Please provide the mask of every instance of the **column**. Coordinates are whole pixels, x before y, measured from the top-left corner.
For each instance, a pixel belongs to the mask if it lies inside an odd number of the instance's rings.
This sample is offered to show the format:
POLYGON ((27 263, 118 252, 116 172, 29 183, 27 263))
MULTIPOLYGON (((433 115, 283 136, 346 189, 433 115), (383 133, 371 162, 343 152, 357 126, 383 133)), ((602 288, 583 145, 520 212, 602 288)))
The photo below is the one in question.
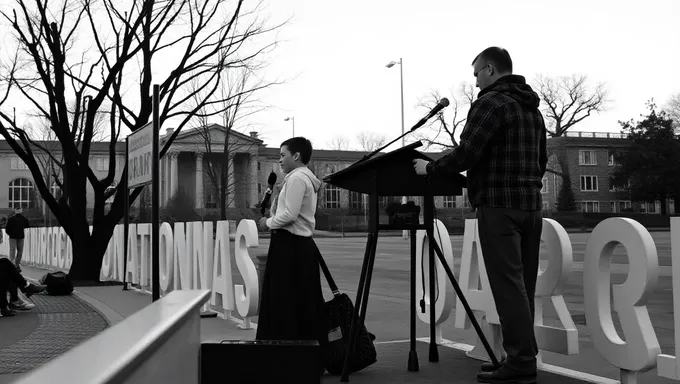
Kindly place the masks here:
POLYGON ((177 192, 178 186, 178 153, 174 152, 170 154, 170 198, 174 197, 177 192))
POLYGON ((203 209, 203 153, 196 153, 196 171, 195 180, 196 184, 195 195, 196 200, 195 204, 197 209, 203 209))
MULTIPOLYGON (((257 187, 259 180, 259 174, 257 165, 258 161, 257 155, 253 153, 250 153, 250 164, 249 177, 250 185, 249 192, 250 194, 249 203, 251 207, 256 205, 260 200, 261 197, 258 195, 258 191, 257 187)), ((263 189, 267 187, 264 185, 263 189)))
POLYGON ((234 160, 234 156, 230 152, 228 163, 228 179, 227 188, 228 194, 227 192, 228 208, 236 208, 236 198, 235 194, 236 188, 235 189, 234 160))

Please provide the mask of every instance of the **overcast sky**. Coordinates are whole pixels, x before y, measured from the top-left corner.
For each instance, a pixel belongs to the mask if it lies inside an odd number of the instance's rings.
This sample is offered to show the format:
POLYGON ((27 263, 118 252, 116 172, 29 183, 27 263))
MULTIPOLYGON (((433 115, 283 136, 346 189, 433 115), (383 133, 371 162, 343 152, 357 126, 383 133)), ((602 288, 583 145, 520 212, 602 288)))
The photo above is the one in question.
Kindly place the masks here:
MULTIPOLYGON (((482 50, 493 45, 508 49, 513 59, 515 73, 525 76, 531 84, 538 73, 553 77, 586 74, 592 85, 606 81, 611 101, 608 112, 588 118, 576 126, 575 130, 620 132, 619 120, 637 119, 645 111, 645 102, 652 97, 662 106, 673 93, 680 92, 680 31, 677 20, 680 15, 680 0, 619 1, 601 0, 513 0, 460 1, 442 0, 401 1, 395 0, 347 0, 340 2, 312 0, 263 0, 264 10, 262 16, 270 19, 270 25, 290 19, 278 32, 281 43, 268 58, 269 65, 260 75, 266 79, 291 78, 289 82, 264 91, 258 97, 268 109, 250 118, 250 125, 239 129, 246 133, 253 129, 259 130, 267 145, 275 147, 292 135, 292 121, 283 121, 287 117, 295 117, 295 134, 311 138, 315 148, 326 148, 329 140, 338 135, 344 135, 356 149, 356 135, 362 131, 383 134, 390 140, 401 134, 400 69, 398 65, 388 69, 385 64, 403 58, 405 124, 407 129, 428 112, 418 105, 420 100, 435 90, 447 96, 462 82, 474 83, 471 61, 482 50)), ((162 79, 162 57, 153 64, 155 77, 162 79)), ((6 47, 11 34, 1 30, 0 40, 6 47)), ((16 6, 12 0, 0 0, 3 9, 16 6)), ((79 41, 91 44, 85 31, 79 41)), ((171 121, 161 129, 173 126, 171 121)))
POLYGON ((428 111, 417 106, 419 99, 434 89, 446 94, 462 81, 473 82, 471 60, 484 48, 495 45, 509 49, 516 74, 524 75, 530 83, 538 73, 559 77, 578 73, 587 75, 592 83, 607 82, 612 102, 607 113, 585 119, 576 130, 619 132, 618 120, 637 119, 645 110, 645 101, 652 97, 662 105, 672 93, 680 92, 680 72, 676 69, 680 60, 680 28, 676 25, 680 11, 680 1, 658 0, 627 2, 603 0, 554 1, 550 0, 475 1, 425 0, 420 1, 354 0, 335 2, 312 0, 267 1, 267 10, 273 20, 292 19, 281 31, 282 43, 273 56, 267 72, 271 76, 300 76, 287 84, 273 89, 261 96, 264 102, 275 107, 254 118, 258 125, 266 128, 266 143, 273 147, 292 134, 292 124, 283 120, 288 116, 295 116, 295 134, 309 137, 318 149, 335 135, 342 134, 352 140, 359 131, 372 131, 396 138, 401 132, 399 67, 386 68, 385 64, 403 57, 405 118, 407 129, 428 111))

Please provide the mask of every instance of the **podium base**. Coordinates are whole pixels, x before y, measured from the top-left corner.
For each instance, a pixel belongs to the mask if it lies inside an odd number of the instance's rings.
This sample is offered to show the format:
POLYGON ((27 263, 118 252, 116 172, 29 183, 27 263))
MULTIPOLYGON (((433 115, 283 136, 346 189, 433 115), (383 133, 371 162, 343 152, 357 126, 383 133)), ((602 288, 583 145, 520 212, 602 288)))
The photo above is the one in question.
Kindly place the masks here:
POLYGON ((419 370, 419 365, 417 353, 416 351, 410 351, 409 353, 408 366, 408 371, 411 372, 418 372, 419 370))

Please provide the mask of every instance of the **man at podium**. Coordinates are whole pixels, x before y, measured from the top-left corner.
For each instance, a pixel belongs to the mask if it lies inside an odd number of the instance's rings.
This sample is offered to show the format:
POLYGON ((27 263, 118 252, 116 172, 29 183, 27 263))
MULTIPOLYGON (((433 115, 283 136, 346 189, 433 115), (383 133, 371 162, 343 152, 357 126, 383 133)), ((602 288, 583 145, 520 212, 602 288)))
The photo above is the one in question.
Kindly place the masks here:
POLYGON ((470 203, 475 208, 480 241, 490 285, 501 323, 503 342, 506 358, 499 369, 488 363, 482 365, 482 372, 477 374, 478 381, 485 383, 535 383, 537 346, 534 333, 534 297, 537 278, 542 224, 542 180, 547 164, 545 125, 539 107, 540 99, 523 77, 512 74, 512 61, 506 49, 491 47, 481 52, 472 62, 476 84, 480 89, 477 100, 471 105, 459 144, 453 151, 435 161, 414 160, 414 168, 419 175, 447 174, 467 171, 467 189, 470 203))

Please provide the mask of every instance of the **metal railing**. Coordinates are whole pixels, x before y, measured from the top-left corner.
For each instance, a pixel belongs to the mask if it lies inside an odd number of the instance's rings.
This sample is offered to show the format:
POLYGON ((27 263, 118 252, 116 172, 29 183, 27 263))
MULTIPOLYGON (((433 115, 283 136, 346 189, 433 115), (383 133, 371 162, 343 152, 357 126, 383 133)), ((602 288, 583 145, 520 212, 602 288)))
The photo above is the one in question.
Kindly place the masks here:
POLYGON ((89 339, 20 379, 14 384, 67 383, 73 384, 164 383, 198 384, 200 380, 200 306, 209 299, 210 290, 176 290, 120 322, 89 339))

